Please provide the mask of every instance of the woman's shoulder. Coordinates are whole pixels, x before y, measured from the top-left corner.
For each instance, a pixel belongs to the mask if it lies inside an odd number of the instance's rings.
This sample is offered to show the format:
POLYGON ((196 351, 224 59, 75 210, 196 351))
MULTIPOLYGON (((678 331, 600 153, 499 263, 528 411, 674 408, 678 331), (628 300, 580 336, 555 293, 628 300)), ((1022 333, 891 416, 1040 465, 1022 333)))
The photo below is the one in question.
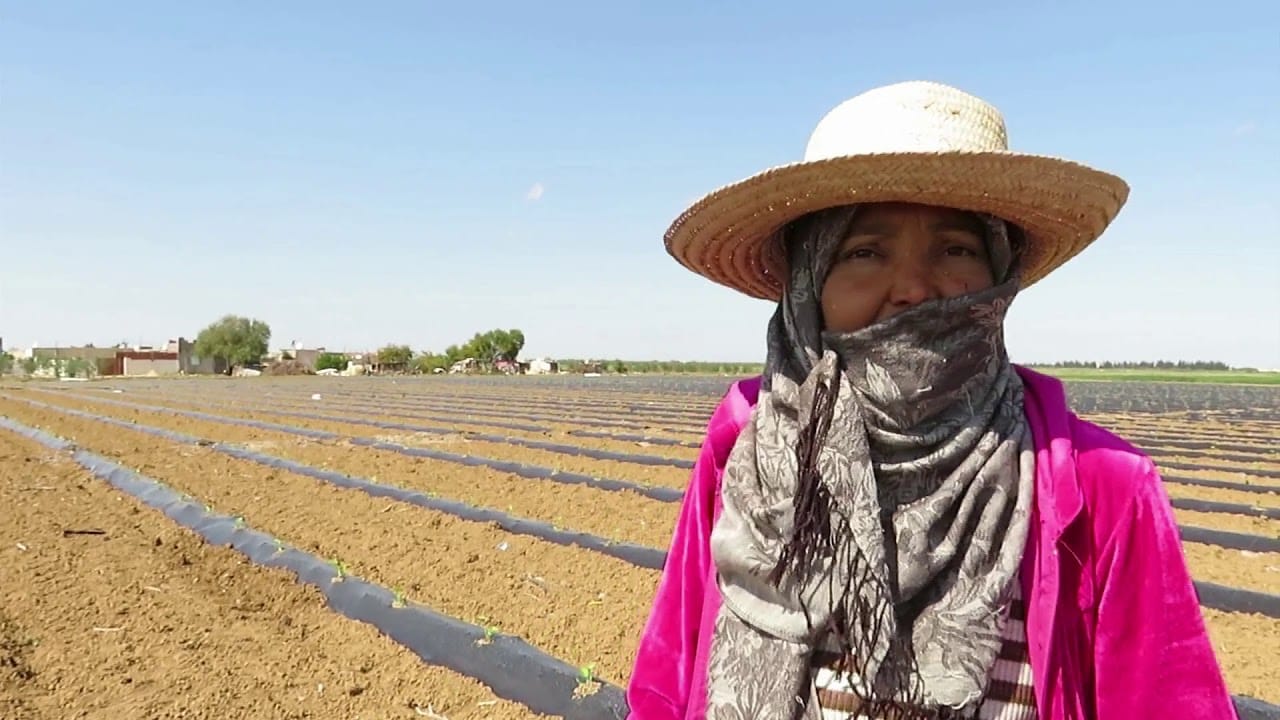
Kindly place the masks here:
POLYGON ((1150 457, 1116 432, 1097 423, 1082 418, 1071 409, 1064 384, 1058 379, 1019 367, 1026 391, 1027 411, 1037 448, 1037 464, 1043 466, 1037 476, 1042 489, 1049 492, 1051 503, 1063 521, 1073 515, 1081 504, 1089 508, 1088 516, 1100 532, 1120 521, 1140 504, 1149 507, 1167 505, 1158 471, 1150 457))
POLYGON ((717 404, 708 421, 703 446, 704 452, 710 451, 717 467, 723 467, 728 455, 742 429, 750 419, 759 394, 761 378, 757 376, 739 379, 731 382, 717 404))
POLYGON ((732 381, 720 399, 708 422, 709 430, 722 429, 731 430, 735 435, 749 420, 753 409, 758 399, 762 378, 761 376, 753 376, 732 381))
POLYGON ((1154 462, 1146 453, 1112 430, 1072 414, 1069 419, 1077 472, 1083 491, 1096 502, 1105 501, 1127 505, 1132 499, 1159 488, 1161 480, 1154 462))
POLYGON ((1092 421, 1086 420, 1072 413, 1069 420, 1072 431, 1073 444, 1079 465, 1094 468, 1105 468, 1123 471, 1132 471, 1145 472, 1155 466, 1147 454, 1115 431, 1092 421))

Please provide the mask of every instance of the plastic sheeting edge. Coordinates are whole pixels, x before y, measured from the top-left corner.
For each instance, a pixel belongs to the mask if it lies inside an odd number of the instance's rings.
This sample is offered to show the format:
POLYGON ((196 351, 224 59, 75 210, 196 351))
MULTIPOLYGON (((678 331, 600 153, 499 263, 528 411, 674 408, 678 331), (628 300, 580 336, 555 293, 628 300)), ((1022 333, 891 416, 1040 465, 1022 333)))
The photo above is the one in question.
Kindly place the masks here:
POLYGON ((594 693, 576 697, 579 670, 513 636, 495 635, 485 646, 477 642, 485 637, 485 629, 409 602, 399 608, 393 606, 396 596, 390 589, 354 576, 341 576, 327 561, 298 549, 281 545, 272 536, 244 525, 235 518, 210 511, 166 485, 48 433, 0 415, 0 426, 56 450, 67 452, 82 467, 119 490, 130 495, 204 538, 210 545, 229 546, 259 565, 292 570, 301 582, 319 588, 329 606, 345 617, 372 625, 428 662, 473 678, 490 687, 497 696, 525 705, 536 712, 577 720, 626 717, 625 697, 621 688, 603 681, 594 693))
POLYGON ((312 466, 250 450, 231 443, 207 443, 196 437, 164 429, 72 409, 46 405, 29 399, 24 400, 29 403, 55 411, 187 444, 198 444, 229 456, 306 476, 345 488, 359 490, 374 497, 385 497, 454 516, 467 521, 496 524, 511 533, 531 536, 564 546, 576 546, 603 554, 646 569, 661 570, 667 554, 658 549, 622 541, 614 541, 587 533, 560 529, 550 524, 427 494, 312 466))
POLYGON ((1270 537, 1190 526, 1178 525, 1182 541, 1213 545, 1224 548, 1253 552, 1280 552, 1280 539, 1270 537))
POLYGON ((1280 519, 1280 508, 1276 508, 1185 498, 1171 498, 1171 503, 1174 508, 1193 511, 1226 514, 1235 514, 1273 519, 1280 519))
MULTIPOLYGON (((244 426, 325 440, 345 440, 355 444, 420 457, 469 466, 481 466, 531 479, 546 479, 565 484, 583 485, 607 491, 628 491, 662 502, 675 503, 683 499, 683 490, 649 485, 619 479, 599 478, 579 473, 566 472, 544 467, 480 456, 466 455, 413 447, 356 436, 343 436, 336 433, 181 409, 94 398, 93 402, 134 409, 151 410, 164 414, 190 417, 215 423, 244 426)), ((79 410, 53 405, 28 398, 16 398, 22 401, 45 409, 131 427, 142 427, 137 424, 79 410)), ((172 439, 180 435, 171 431, 161 431, 172 439)), ((182 436, 185 442, 196 441, 190 436, 182 436)))
MULTIPOLYGON (((429 663, 446 667, 484 682, 500 697, 519 702, 538 712, 560 714, 569 720, 626 717, 625 698, 620 688, 603 682, 600 691, 582 701, 572 699, 577 680, 576 671, 566 663, 533 648, 518 638, 497 635, 493 640, 494 653, 475 652, 476 641, 484 637, 485 630, 411 603, 400 609, 392 608, 393 594, 384 587, 349 576, 340 583, 331 582, 338 575, 327 562, 291 547, 281 552, 274 538, 238 524, 234 518, 212 513, 163 484, 140 475, 91 452, 75 449, 75 444, 0 416, 0 425, 58 450, 71 450, 76 461, 100 477, 199 534, 213 544, 228 544, 260 564, 292 568, 301 580, 319 588, 331 606, 345 616, 374 625, 429 663), (442 641, 451 647, 467 649, 462 658, 430 647, 442 641), (145 496, 149 493, 167 493, 170 502, 164 507, 145 496), (350 599, 343 600, 335 585, 364 590, 363 594, 350 593, 350 599), (122 476, 143 490, 136 493, 120 484, 122 476), (257 540, 257 545, 237 544, 237 534, 257 540), (85 461, 113 469, 105 476, 85 461), (534 668, 533 678, 511 670, 534 668), (309 562, 287 563, 287 559, 298 556, 309 562), (272 552, 263 560, 261 555, 268 547, 272 552), (244 549, 257 549, 257 557, 244 549), (544 709, 549 705, 568 710, 544 709)), ((1202 605, 1226 611, 1259 612, 1280 618, 1280 596, 1237 589, 1211 583, 1195 582, 1202 605)), ((1232 696, 1241 720, 1280 720, 1280 706, 1244 696, 1232 696)), ((220 446, 244 454, 256 454, 248 451, 220 446)), ((665 552, 649 549, 660 555, 665 563, 665 552)), ((191 437, 154 428, 174 436, 191 437)))

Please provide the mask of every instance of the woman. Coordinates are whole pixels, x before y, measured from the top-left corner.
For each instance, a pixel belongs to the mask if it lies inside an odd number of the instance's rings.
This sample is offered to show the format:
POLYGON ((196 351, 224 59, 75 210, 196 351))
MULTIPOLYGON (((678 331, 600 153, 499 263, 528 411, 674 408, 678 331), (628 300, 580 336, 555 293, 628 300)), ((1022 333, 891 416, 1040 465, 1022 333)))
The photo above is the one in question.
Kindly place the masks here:
POLYGON ((1152 462, 1121 439, 1070 414, 1060 382, 1009 364, 1002 324, 1012 298, 1100 237, 1128 196, 1124 181, 1078 164, 1008 151, 1003 120, 992 106, 955 89, 931 83, 904 83, 874 90, 845 102, 823 118, 811 136, 804 162, 771 170, 711 194, 687 210, 667 233, 667 248, 685 267, 751 296, 776 300, 763 377, 735 384, 714 413, 686 496, 627 693, 632 719, 969 718, 1028 719, 1234 718, 1235 714, 1205 630, 1167 497, 1152 462))

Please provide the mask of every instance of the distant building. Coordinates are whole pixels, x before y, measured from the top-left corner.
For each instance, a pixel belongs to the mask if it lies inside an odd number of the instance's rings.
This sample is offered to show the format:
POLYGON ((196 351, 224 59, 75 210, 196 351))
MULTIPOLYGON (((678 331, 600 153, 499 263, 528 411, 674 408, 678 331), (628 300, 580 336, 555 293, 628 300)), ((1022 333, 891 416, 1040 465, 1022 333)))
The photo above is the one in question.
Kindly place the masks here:
POLYGON ((527 374, 557 374, 559 371, 559 366, 556 361, 544 358, 539 358, 528 361, 527 374))
POLYGON ((477 360, 469 357, 456 362, 449 368, 449 373, 454 374, 468 373, 473 372, 479 369, 479 364, 477 360))
POLYGON ((189 374, 219 374, 225 372, 227 363, 222 359, 196 357, 193 343, 181 337, 169 340, 161 349, 146 345, 139 345, 131 348, 123 344, 110 347, 80 346, 60 347, 34 346, 20 355, 19 359, 32 358, 36 364, 35 375, 52 377, 65 375, 90 376, 135 376, 189 374))
POLYGON ((118 350, 112 366, 112 372, 103 374, 133 376, 175 375, 181 372, 180 356, 179 352, 167 352, 151 350, 118 350))
POLYGON ((271 355, 271 360, 280 360, 291 359, 311 370, 315 371, 320 356, 326 352, 325 348, 304 348, 301 342, 294 340, 289 349, 283 349, 271 355))
POLYGON ((373 363, 376 357, 376 353, 360 352, 348 352, 343 354, 348 362, 348 368, 341 374, 349 376, 364 375, 370 374, 373 363))
POLYGON ((228 364, 225 360, 220 358, 202 357, 195 355, 195 344, 180 337, 176 342, 176 351, 179 361, 179 373, 193 375, 217 375, 226 373, 228 364))

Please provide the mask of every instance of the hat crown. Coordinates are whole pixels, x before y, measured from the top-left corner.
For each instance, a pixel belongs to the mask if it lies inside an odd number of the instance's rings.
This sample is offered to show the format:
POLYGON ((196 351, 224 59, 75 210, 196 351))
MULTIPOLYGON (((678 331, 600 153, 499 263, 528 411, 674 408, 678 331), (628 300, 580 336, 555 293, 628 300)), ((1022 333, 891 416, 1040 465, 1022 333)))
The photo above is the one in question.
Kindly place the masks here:
POLYGON ((1008 150, 1007 133, 1002 115, 994 106, 974 96, 952 87, 937 83, 914 81, 879 87, 846 100, 825 115, 812 132, 804 154, 804 161, 815 161, 850 155, 907 152, 1003 152, 1008 150))

